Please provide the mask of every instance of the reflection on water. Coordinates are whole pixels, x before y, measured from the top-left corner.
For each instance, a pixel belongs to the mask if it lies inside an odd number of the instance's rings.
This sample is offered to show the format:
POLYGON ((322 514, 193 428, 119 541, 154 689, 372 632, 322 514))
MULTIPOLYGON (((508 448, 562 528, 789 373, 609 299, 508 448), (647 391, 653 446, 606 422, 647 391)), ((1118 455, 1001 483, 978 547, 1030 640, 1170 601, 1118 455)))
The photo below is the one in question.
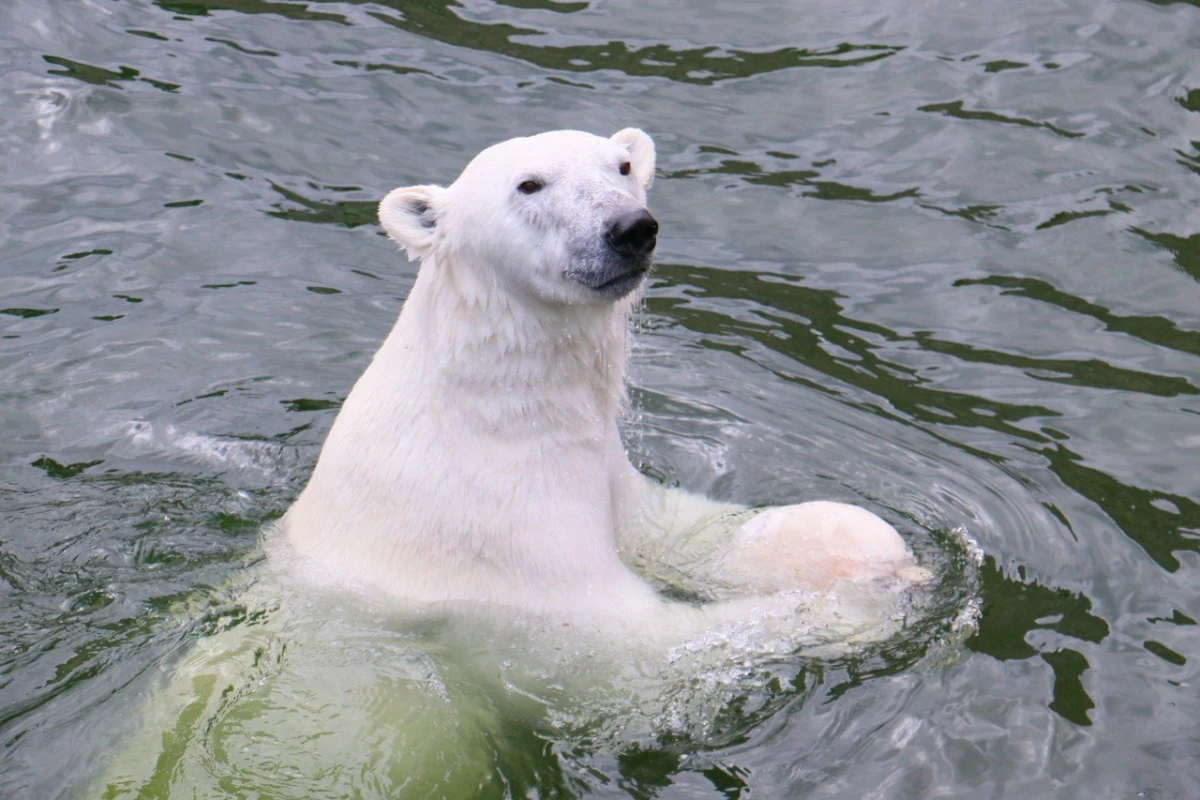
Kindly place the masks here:
MULTIPOLYGON (((506 23, 488 24, 468 19, 461 14, 464 4, 451 0, 447 2, 402 3, 398 2, 346 3, 375 9, 388 8, 400 15, 369 9, 368 16, 422 38, 519 59, 533 66, 569 72, 617 70, 631 77, 655 77, 690 83, 709 84, 719 80, 751 76, 794 67, 825 67, 862 64, 888 57, 902 48, 881 45, 840 43, 829 47, 812 49, 789 47, 762 52, 748 51, 714 45, 680 49, 664 43, 612 40, 602 44, 555 46, 544 42, 528 43, 513 38, 553 35, 553 30, 516 26, 506 23)), ((252 14, 277 14, 294 19, 336 21, 349 26, 350 20, 338 14, 312 13, 302 4, 225 0, 178 2, 159 0, 159 7, 182 14, 200 15, 227 9, 252 14)), ((588 3, 512 2, 503 5, 567 13, 587 9, 588 3)), ((383 65, 367 65, 378 69, 383 65)))
POLYGON ((1039 651, 1028 642, 1028 633, 1045 628, 1082 641, 1099 643, 1109 635, 1109 628, 1104 620, 1089 613, 1092 603, 1087 597, 1063 589, 1053 590, 1027 580, 1024 568, 1017 568, 1014 578, 1007 577, 997 569, 994 558, 987 557, 982 574, 984 603, 980 623, 980 633, 966 644, 973 650, 1002 660, 1031 658, 1038 655, 1054 670, 1053 698, 1048 707, 1077 725, 1091 725, 1087 712, 1096 706, 1088 695, 1081 678, 1088 665, 1086 658, 1075 649, 1063 648, 1052 651, 1039 651))
POLYGON ((473 153, 496 140, 552 128, 645 126, 658 141, 660 172, 651 200, 664 232, 635 352, 630 450, 652 475, 730 499, 769 504, 820 496, 865 503, 891 518, 947 579, 947 607, 885 646, 845 659, 790 656, 733 686, 711 736, 670 729, 606 750, 602 723, 550 726, 511 713, 488 739, 499 794, 675 796, 1042 796, 1187 795, 1196 746, 1198 630, 1192 571, 1200 564, 1200 377, 1200 235, 1196 222, 1200 80, 1191 61, 1200 9, 1188 2, 980 6, 888 2, 864 5, 581 2, 293 2, 289 0, 168 0, 97 5, 19 0, 0 11, 6 83, 0 138, 10 157, 0 169, 0 458, 0 795, 74 796, 108 765, 147 688, 214 632, 246 625, 220 593, 256 557, 260 529, 296 496, 340 401, 391 323, 413 275, 374 226, 375 202, 397 184, 449 181, 473 153), (978 590, 982 616, 964 646, 938 639, 955 605, 978 590), (943 535, 963 524, 987 553, 977 577, 958 569, 943 535))
MULTIPOLYGON (((766 273, 734 272, 658 264, 654 273, 680 289, 685 301, 675 297, 660 303, 652 296, 647 308, 667 314, 680 324, 708 337, 700 341, 707 346, 723 346, 741 354, 746 343, 754 342, 788 356, 827 377, 863 389, 909 419, 937 422, 949 419, 958 424, 996 429, 1025 439, 1034 435, 1014 424, 1033 417, 1054 416, 1056 412, 1044 407, 1025 407, 997 403, 931 387, 904 364, 890 363, 878 354, 879 348, 863 333, 895 345, 903 337, 880 326, 844 317, 835 292, 812 289, 766 273), (688 302, 693 297, 719 301, 723 299, 750 300, 756 304, 753 321, 700 310, 688 302)), ((828 392, 829 386, 814 382, 812 389, 828 392)))

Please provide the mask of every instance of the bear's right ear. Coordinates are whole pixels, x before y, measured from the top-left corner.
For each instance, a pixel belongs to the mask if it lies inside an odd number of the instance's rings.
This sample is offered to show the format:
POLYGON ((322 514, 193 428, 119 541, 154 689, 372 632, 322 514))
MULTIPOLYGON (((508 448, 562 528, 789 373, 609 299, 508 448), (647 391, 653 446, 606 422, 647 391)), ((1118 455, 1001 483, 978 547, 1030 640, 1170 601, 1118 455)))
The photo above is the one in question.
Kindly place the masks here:
POLYGON ((381 202, 379 208, 379 220, 387 235, 408 252, 410 260, 424 258, 429 252, 434 242, 438 221, 442 211, 440 204, 446 190, 442 187, 433 185, 419 185, 392 190, 381 202))
POLYGON ((610 141, 626 148, 630 152, 633 174, 645 189, 649 189, 653 182, 656 160, 655 146, 650 136, 640 129, 632 128, 626 128, 610 137, 610 141))

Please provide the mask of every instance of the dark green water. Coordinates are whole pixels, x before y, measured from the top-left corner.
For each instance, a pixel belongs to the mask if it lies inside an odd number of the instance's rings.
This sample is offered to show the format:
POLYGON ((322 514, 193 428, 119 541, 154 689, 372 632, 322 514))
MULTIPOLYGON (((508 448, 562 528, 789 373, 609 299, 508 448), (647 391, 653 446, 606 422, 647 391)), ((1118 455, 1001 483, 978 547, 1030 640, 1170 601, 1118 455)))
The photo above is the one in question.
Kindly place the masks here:
POLYGON ((1194 2, 925 3, 409 2, 287 2, 267 0, 9 0, 0 14, 0 520, 0 797, 77 797, 112 757, 149 684, 203 633, 172 624, 177 605, 231 579, 255 553, 260 525, 283 512, 303 484, 339 402, 393 321, 414 272, 373 226, 374 203, 396 185, 450 181, 477 150, 502 138, 567 126, 607 134, 632 123, 657 139, 660 171, 650 202, 664 229, 634 362, 633 450, 662 476, 727 499, 767 504, 821 497, 862 501, 914 531, 965 527, 984 549, 979 633, 937 659, 887 650, 859 661, 800 660, 758 713, 733 714, 718 738, 671 737, 595 756, 515 721, 495 757, 514 794, 662 797, 1190 797, 1200 791, 1200 594, 1200 7, 1194 2))

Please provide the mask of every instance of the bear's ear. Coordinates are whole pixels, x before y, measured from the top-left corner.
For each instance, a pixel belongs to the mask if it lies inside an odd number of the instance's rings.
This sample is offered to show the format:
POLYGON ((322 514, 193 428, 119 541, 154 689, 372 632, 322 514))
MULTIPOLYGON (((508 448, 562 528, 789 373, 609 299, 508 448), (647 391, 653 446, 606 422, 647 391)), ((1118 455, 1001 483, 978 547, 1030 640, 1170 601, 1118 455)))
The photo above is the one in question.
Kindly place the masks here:
POLYGON ((653 183, 656 159, 655 147, 652 138, 641 130, 636 128, 626 128, 613 135, 609 140, 625 148, 630 152, 632 169, 634 175, 644 188, 649 189, 653 183))
POLYGON ((410 260, 424 258, 429 252, 434 242, 436 230, 442 210, 440 206, 445 189, 435 185, 419 185, 392 190, 381 202, 379 208, 379 220, 387 235, 408 252, 410 260))

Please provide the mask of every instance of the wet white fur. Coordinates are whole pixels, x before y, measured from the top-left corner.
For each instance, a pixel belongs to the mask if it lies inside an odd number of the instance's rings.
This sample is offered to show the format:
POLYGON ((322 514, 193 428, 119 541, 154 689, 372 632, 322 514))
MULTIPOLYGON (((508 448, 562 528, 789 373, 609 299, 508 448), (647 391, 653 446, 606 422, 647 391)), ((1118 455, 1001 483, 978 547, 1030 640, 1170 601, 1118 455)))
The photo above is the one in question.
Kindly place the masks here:
MULTIPOLYGON (((307 487, 282 522, 293 548, 333 573, 418 604, 478 600, 533 610, 604 616, 653 615, 680 607, 663 599, 622 561, 619 543, 646 526, 685 531, 732 509, 680 492, 668 492, 639 475, 627 459, 616 425, 623 408, 630 312, 638 293, 614 302, 566 277, 572 264, 601 245, 606 221, 623 210, 644 206, 656 163, 653 141, 642 130, 626 129, 607 139, 576 131, 557 131, 505 142, 482 151, 450 187, 418 186, 394 190, 380 203, 380 222, 391 237, 423 264, 394 329, 344 402, 307 487), (545 189, 529 195, 516 189, 524 180, 544 181, 545 189), (633 165, 628 176, 619 172, 622 161, 633 165)), ((722 579, 748 596, 792 589, 825 590, 840 580, 870 579, 914 568, 912 558, 892 526, 862 509, 834 502, 776 508, 723 537, 722 579)))

